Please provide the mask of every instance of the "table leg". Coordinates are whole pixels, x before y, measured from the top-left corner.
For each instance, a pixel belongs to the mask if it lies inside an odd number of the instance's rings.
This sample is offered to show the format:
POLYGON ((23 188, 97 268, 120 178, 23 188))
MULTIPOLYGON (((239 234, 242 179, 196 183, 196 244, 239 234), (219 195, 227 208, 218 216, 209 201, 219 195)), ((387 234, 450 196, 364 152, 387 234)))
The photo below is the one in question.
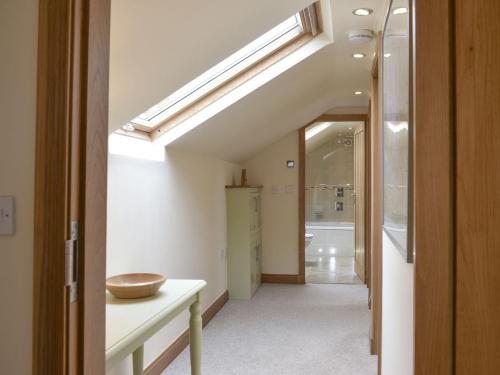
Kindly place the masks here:
POLYGON ((201 375, 201 360, 202 338, 202 328, 201 305, 200 295, 198 292, 196 301, 190 307, 190 328, 189 332, 190 346, 191 374, 192 375, 201 375))
POLYGON ((144 348, 145 347, 141 346, 140 347, 136 349, 133 353, 133 375, 143 375, 143 358, 144 348))

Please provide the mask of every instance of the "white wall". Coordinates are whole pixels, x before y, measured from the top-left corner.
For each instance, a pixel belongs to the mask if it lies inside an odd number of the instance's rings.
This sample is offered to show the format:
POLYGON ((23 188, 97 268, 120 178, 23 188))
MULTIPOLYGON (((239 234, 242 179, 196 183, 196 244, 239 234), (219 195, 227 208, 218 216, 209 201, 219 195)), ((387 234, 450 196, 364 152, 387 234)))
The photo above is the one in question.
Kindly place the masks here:
MULTIPOLYGON (((214 159, 168 150, 164 161, 141 160, 117 155, 110 155, 108 166, 108 221, 107 272, 108 276, 121 273, 136 272, 153 272, 162 274, 169 278, 181 278, 204 279, 208 284, 203 296, 205 309, 226 291, 226 230, 225 185, 232 182, 233 175, 239 175, 240 170, 237 165, 214 159)), ((148 341, 145 347, 145 364, 149 363, 168 347, 188 326, 188 315, 184 314, 148 341)), ((131 374, 130 361, 126 361, 109 372, 113 374, 131 374)))
POLYGON ((294 131, 279 141, 269 146, 243 164, 247 171, 249 183, 253 185, 263 185, 262 200, 262 243, 263 247, 262 262, 262 272, 270 274, 298 274, 298 172, 299 168, 298 161, 298 132, 294 131), (295 168, 291 169, 286 166, 286 160, 295 160, 295 168))
POLYGON ((0 236, 0 300, 2 301, 0 309, 0 374, 31 375, 32 312, 32 276, 34 189, 34 164, 36 97, 37 42, 38 20, 38 0, 1 0, 0 5, 0 111, 2 118, 0 141, 0 195, 14 195, 16 199, 16 234, 12 236, 0 236))
POLYGON ((382 343, 382 375, 413 375, 414 333, 414 265, 407 263, 386 233, 383 233, 383 268, 382 343))

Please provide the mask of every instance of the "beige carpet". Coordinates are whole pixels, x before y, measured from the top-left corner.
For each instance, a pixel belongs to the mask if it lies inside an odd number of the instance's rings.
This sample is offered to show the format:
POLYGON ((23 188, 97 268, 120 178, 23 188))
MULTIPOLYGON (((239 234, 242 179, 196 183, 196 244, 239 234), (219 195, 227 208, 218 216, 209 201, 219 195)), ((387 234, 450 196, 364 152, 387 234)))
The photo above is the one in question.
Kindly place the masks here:
MULTIPOLYGON (((367 288, 363 285, 319 284, 308 284, 304 286, 264 284, 251 301, 229 301, 224 307, 204 329, 204 343, 202 361, 202 375, 376 375, 376 357, 369 354, 369 312, 367 306, 367 288)), ((161 375, 190 375, 189 353, 187 348, 161 375)))

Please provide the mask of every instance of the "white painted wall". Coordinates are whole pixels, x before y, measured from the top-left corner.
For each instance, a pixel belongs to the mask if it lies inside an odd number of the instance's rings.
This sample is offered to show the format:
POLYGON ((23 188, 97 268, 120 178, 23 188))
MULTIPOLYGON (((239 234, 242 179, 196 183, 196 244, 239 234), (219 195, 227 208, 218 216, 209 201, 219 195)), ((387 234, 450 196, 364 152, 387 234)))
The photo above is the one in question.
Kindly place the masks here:
POLYGON ((0 195, 14 195, 16 199, 16 232, 14 236, 0 236, 0 300, 2 301, 0 309, 0 374, 31 375, 32 309, 32 275, 34 192, 34 153, 35 143, 37 44, 38 18, 38 0, 1 0, 0 5, 0 49, 1 53, 0 66, 0 111, 2 118, 0 141, 0 195))
POLYGON ((382 375, 413 375, 414 333, 414 265, 407 263, 389 237, 384 232, 383 237, 383 272, 382 339, 382 375))
MULTIPOLYGON (((239 166, 227 162, 171 150, 166 152, 165 161, 142 160, 118 155, 110 155, 108 166, 108 216, 107 275, 132 272, 153 272, 162 274, 169 278, 205 279, 208 285, 203 295, 204 310, 227 289, 225 252, 221 253, 226 247, 226 230, 225 185, 231 183, 234 175, 240 175, 239 166)), ((149 363, 168 347, 188 326, 188 314, 183 314, 145 344, 145 364, 149 363)), ((130 359, 109 372, 115 375, 131 374, 130 359)))
POLYGON ((253 185, 263 185, 262 200, 262 243, 263 247, 262 262, 262 272, 274 274, 298 274, 298 172, 299 168, 298 161, 298 132, 294 131, 282 139, 266 148, 250 159, 243 163, 247 171, 249 183, 253 185), (286 166, 286 160, 295 160, 295 168, 291 169, 286 166))

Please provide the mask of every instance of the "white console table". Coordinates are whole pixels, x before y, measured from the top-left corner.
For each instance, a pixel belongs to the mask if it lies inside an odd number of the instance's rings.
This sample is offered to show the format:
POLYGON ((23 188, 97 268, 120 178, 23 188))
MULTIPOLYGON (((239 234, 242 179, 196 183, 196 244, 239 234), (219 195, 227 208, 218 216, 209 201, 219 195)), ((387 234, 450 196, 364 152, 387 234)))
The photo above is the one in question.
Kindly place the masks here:
POLYGON ((180 313, 189 307, 190 311, 190 343, 191 375, 200 375, 202 335, 202 325, 200 293, 207 283, 202 280, 167 280, 156 295, 141 299, 117 299, 108 293, 106 305, 106 368, 109 369, 132 353, 133 359, 133 375, 143 375, 143 346, 145 342, 180 313))

